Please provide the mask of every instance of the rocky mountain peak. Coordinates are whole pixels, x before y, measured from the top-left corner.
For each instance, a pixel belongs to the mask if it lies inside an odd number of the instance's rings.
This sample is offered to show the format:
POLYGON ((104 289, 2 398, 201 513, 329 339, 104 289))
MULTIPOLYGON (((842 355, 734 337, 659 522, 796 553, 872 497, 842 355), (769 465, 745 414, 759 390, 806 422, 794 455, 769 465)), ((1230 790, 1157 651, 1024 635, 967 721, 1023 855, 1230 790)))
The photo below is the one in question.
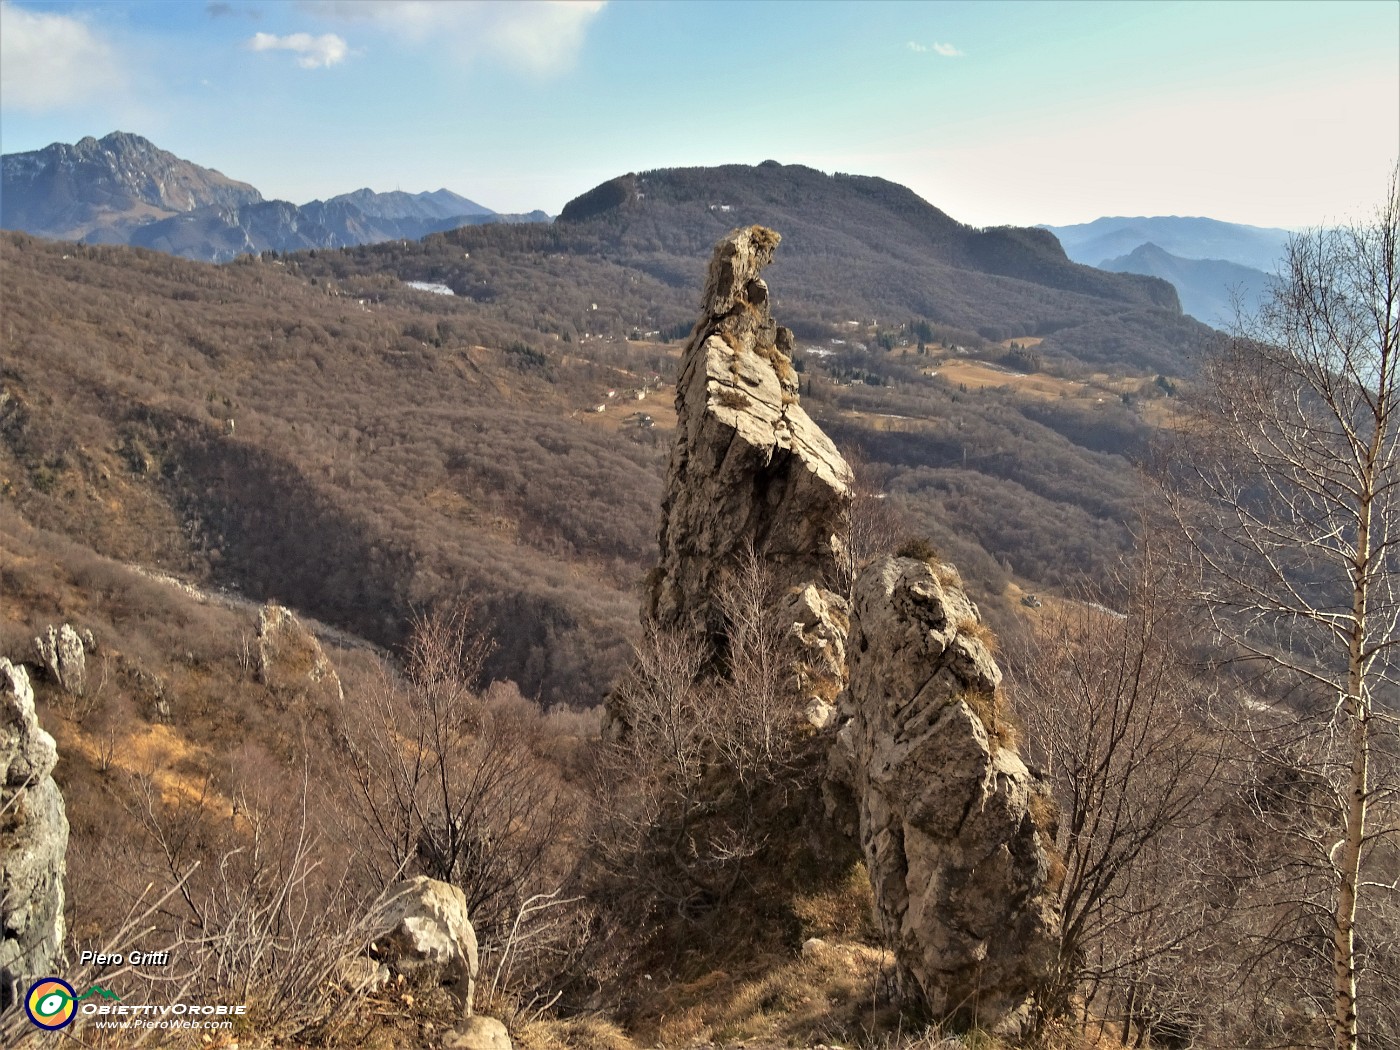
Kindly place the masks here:
POLYGON ((72 145, 57 142, 41 150, 4 155, 0 170, 3 192, 0 225, 64 239, 80 239, 99 231, 116 231, 129 225, 208 207, 234 208, 263 201, 256 188, 180 158, 137 135, 116 131, 99 140, 89 136, 72 145))

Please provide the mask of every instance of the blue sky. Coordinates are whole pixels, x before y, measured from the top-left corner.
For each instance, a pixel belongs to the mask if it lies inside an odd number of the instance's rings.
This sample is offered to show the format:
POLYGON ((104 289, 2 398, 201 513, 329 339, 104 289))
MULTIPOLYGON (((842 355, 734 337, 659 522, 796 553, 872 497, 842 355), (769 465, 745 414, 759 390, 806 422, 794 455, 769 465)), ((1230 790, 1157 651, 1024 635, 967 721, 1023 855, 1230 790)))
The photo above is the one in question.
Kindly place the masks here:
POLYGON ((165 149, 297 203, 359 188, 419 190, 445 186, 498 211, 558 210, 567 200, 616 173, 660 167, 774 160, 885 177, 903 183, 956 218, 978 225, 1084 222, 1100 215, 1180 214, 1291 228, 1357 216, 1379 202, 1400 148, 1400 3, 1070 3, 606 2, 383 2, 379 0, 47 3, 0 0, 0 148, 11 153, 120 129, 144 135, 165 149))

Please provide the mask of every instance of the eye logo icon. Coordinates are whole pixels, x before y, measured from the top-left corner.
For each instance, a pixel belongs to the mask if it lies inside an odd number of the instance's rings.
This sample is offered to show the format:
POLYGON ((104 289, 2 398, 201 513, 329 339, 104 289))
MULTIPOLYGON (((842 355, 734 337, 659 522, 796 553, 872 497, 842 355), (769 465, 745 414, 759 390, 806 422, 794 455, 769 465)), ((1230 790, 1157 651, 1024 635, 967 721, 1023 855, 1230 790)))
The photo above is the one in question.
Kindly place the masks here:
POLYGON ((37 1027, 47 1030, 59 1030, 71 1023, 76 1012, 76 993, 70 984, 58 978, 49 977, 40 980, 31 986, 25 1001, 25 1007, 29 1018, 37 1027))

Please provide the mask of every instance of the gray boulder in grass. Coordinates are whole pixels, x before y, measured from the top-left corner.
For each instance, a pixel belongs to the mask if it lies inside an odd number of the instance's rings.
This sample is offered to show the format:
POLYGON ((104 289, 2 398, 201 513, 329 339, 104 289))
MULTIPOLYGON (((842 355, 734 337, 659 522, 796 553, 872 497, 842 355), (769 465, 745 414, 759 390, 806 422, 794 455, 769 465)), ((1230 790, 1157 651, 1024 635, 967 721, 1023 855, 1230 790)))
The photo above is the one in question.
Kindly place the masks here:
POLYGON ((382 894, 373 909, 373 938, 379 955, 393 973, 415 978, 435 970, 441 982, 453 987, 462 1003, 464 1017, 472 1017, 475 982, 479 966, 477 939, 469 919, 466 897, 459 887, 423 876, 417 876, 393 884, 382 894))

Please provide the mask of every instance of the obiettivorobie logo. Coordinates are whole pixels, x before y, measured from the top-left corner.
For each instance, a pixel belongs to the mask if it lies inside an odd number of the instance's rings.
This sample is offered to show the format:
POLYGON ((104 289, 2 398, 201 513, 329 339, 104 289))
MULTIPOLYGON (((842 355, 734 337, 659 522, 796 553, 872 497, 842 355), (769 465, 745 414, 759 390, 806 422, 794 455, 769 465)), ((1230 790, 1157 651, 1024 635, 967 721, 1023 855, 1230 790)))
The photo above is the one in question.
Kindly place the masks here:
POLYGON ((246 1016, 247 1004, 217 1004, 182 1001, 168 1004, 126 1003, 118 993, 94 984, 79 995, 70 983, 58 977, 44 977, 31 984, 25 999, 26 1015, 35 1026, 46 1031, 56 1031, 66 1028, 81 1014, 99 1028, 186 1029, 230 1028, 236 1018, 246 1016))
POLYGON ((31 985, 25 1000, 26 1012, 32 1023, 42 1029, 54 1031, 64 1028, 72 1022, 77 1012, 76 1004, 82 1000, 94 996, 117 1001, 121 998, 115 993, 100 986, 92 986, 80 995, 64 980, 54 977, 45 977, 31 985))

